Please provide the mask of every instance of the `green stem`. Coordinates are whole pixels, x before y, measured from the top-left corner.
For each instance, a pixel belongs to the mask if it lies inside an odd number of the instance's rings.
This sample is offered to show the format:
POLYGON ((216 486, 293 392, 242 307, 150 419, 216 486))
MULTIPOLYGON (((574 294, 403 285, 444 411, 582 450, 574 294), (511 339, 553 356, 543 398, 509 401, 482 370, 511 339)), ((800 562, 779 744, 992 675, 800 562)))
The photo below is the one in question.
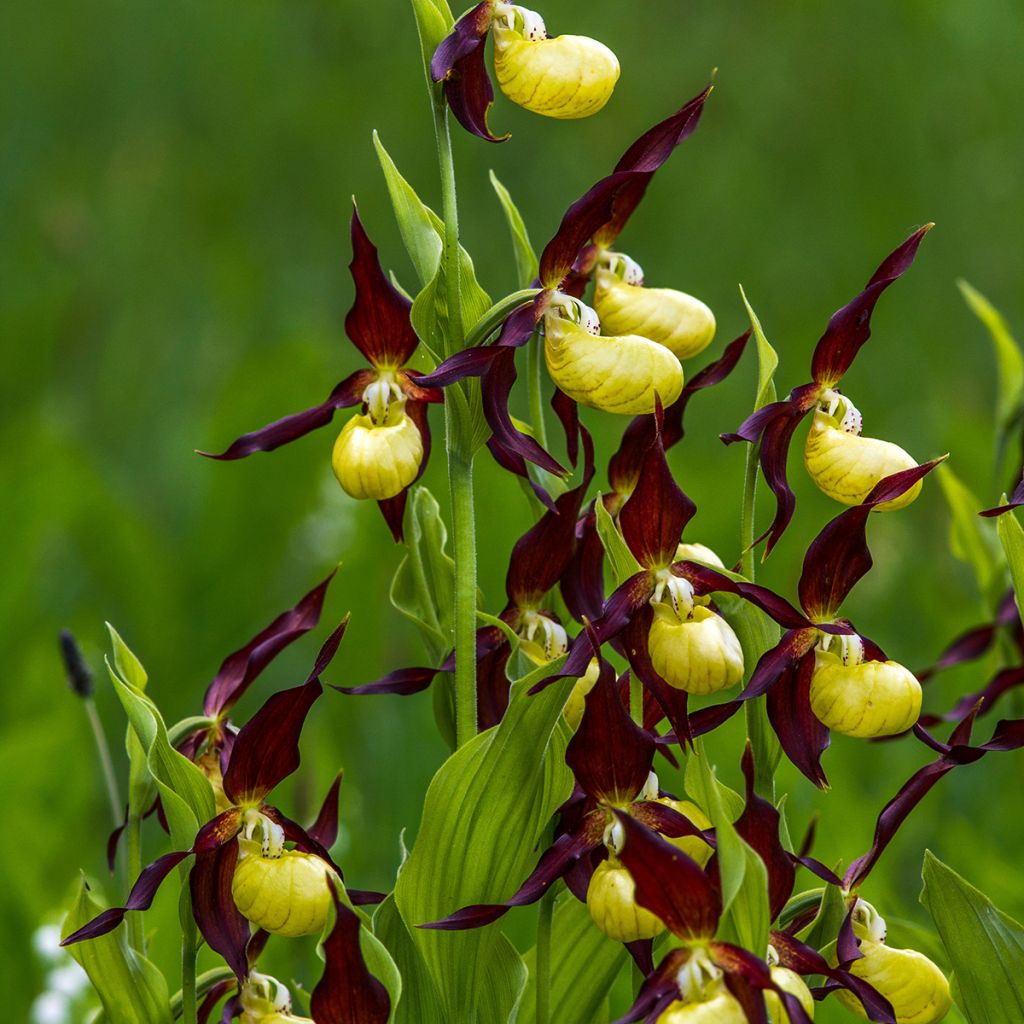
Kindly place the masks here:
POLYGON ((501 299, 488 309, 466 334, 465 343, 467 348, 484 344, 490 335, 496 331, 511 312, 538 296, 540 290, 535 288, 529 288, 517 291, 501 299))
POLYGON ((629 678, 629 692, 630 716, 637 725, 643 727, 644 713, 644 696, 643 685, 641 681, 632 671, 629 678))
MULTIPOLYGON (((133 884, 142 872, 142 849, 141 834, 142 822, 139 814, 130 812, 126 826, 127 860, 127 872, 129 884, 133 884)), ((134 913, 127 916, 129 942, 132 947, 142 954, 147 953, 142 914, 134 913)))
POLYGON ((553 922, 555 903, 555 887, 551 886, 540 901, 536 950, 536 1024, 550 1024, 551 957, 553 922))
POLYGON ((543 342, 539 334, 535 332, 528 344, 528 383, 530 416, 535 438, 542 448, 547 449, 547 436, 543 398, 543 375, 544 369, 543 342))
MULTIPOLYGON (((198 943, 196 926, 191 921, 183 927, 181 949, 182 982, 181 991, 181 1018, 184 1024, 197 1024, 198 1016, 197 973, 197 957, 198 943)), ((183 909, 187 908, 188 917, 191 917, 191 899, 186 887, 183 891, 183 909)))
MULTIPOLYGON (((197 978, 196 992, 197 998, 205 996, 216 984, 234 977, 233 971, 226 967, 209 969, 197 978)), ((182 994, 180 990, 170 997, 171 1014, 174 1019, 180 1018, 182 1014, 182 994)), ((95 1023, 99 1024, 99 1020, 95 1023)))
POLYGON ((465 337, 462 315, 459 256, 459 228, 455 172, 447 107, 442 97, 435 97, 433 106, 434 124, 441 180, 442 198, 442 213, 444 224, 442 259, 444 270, 448 330, 446 356, 463 349, 465 337))
POLYGON ((755 523, 756 485, 758 469, 758 450, 756 445, 749 445, 747 449, 744 477, 743 498, 741 517, 741 572, 750 582, 754 582, 755 572, 755 561, 753 548, 755 523))
POLYGON ((101 766, 113 821, 115 828, 120 826, 122 818, 122 806, 117 779, 104 729, 96 707, 94 699, 90 696, 83 699, 101 766))

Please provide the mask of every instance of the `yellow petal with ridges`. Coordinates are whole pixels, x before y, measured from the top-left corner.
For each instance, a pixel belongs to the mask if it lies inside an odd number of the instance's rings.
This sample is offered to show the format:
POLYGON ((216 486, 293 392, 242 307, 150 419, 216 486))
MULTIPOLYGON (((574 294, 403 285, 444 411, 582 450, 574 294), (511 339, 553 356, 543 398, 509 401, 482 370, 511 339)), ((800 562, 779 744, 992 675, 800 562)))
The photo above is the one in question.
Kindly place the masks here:
POLYGON ((627 334, 640 335, 665 346, 681 360, 691 358, 707 348, 715 336, 716 322, 711 309, 700 300, 684 292, 667 288, 649 288, 628 283, 603 266, 597 272, 594 297, 594 306, 601 320, 603 330, 612 335, 627 334))
MULTIPOLYGON (((666 836, 667 841, 685 853, 702 867, 706 865, 712 854, 713 850, 703 839, 693 836, 670 837, 666 836)), ((685 817, 693 824, 703 830, 712 828, 712 823, 696 804, 686 800, 677 800, 667 797, 661 797, 657 802, 669 807, 685 817)))
MULTIPOLYGON (((808 473, 818 488, 831 498, 848 505, 860 504, 877 483, 886 476, 915 467, 917 463, 907 452, 894 443, 874 438, 864 437, 841 430, 834 418, 819 410, 815 415, 804 449, 804 462, 808 473)), ((921 492, 922 485, 919 480, 901 496, 877 506, 876 511, 895 511, 912 503, 921 492)))
POLYGON ((657 1018, 657 1024, 747 1024, 747 1017, 740 1004, 730 993, 724 991, 709 1000, 698 1002, 675 1001, 657 1018))
POLYGON ((611 938, 624 943, 655 937, 665 930, 665 925, 654 914, 638 905, 635 900, 635 884, 627 869, 616 861, 607 860, 600 863, 593 873, 587 892, 586 903, 592 918, 597 927, 611 938))
POLYGON ((249 921, 271 933, 290 937, 318 933, 325 927, 331 900, 327 880, 332 871, 320 857, 288 849, 278 858, 263 857, 257 850, 242 857, 237 863, 232 881, 232 894, 237 908, 249 921))
MULTIPOLYGON (((771 980, 787 993, 796 997, 809 1017, 813 1020, 815 1003, 809 988, 797 973, 788 968, 774 965, 771 969, 771 980)), ((790 1024, 790 1017, 778 995, 769 990, 764 993, 770 1024, 790 1024)))
POLYGON ((669 685, 692 694, 705 695, 726 689, 741 681, 744 671, 742 647, 730 625, 719 615, 705 606, 695 606, 689 619, 680 621, 671 609, 658 605, 648 638, 648 648, 653 667, 669 685))
POLYGON ((634 416, 654 412, 656 394, 664 407, 671 405, 681 394, 683 386, 683 371, 679 360, 663 346, 639 336, 609 337, 594 335, 566 318, 548 316, 545 320, 545 359, 550 376, 556 385, 571 398, 584 405, 617 414, 634 416))
POLYGON ((922 696, 921 684, 908 669, 896 662, 867 661, 856 665, 846 665, 832 653, 818 651, 810 688, 810 703, 815 716, 831 730, 854 737, 871 738, 898 734, 912 727, 920 715, 922 696))
POLYGON ((556 119, 577 119, 592 115, 603 107, 611 96, 620 73, 619 63, 614 53, 604 44, 585 36, 565 35, 537 40, 527 40, 517 32, 501 25, 494 25, 496 75, 500 88, 510 100, 530 111, 556 119))
POLYGON ((357 499, 385 500, 397 495, 416 479, 424 454, 422 436, 410 417, 401 413, 393 424, 375 425, 369 416, 356 414, 343 428, 336 441, 332 456, 332 469, 345 492, 357 499))

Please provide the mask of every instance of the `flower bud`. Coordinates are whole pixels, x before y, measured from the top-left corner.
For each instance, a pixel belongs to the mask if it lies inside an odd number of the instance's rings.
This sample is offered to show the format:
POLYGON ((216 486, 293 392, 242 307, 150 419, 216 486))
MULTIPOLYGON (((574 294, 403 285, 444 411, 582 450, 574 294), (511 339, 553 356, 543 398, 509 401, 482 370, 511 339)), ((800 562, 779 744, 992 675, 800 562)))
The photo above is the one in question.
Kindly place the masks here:
POLYGON ((665 930, 665 925, 654 914, 638 905, 635 900, 635 883, 628 871, 617 859, 611 857, 598 865, 591 878, 586 899, 588 909, 594 922, 600 930, 614 940, 625 943, 643 939, 653 938, 665 930))
POLYGON ((563 715, 571 729, 576 730, 581 723, 585 708, 585 699, 587 695, 595 686, 599 677, 599 664, 597 658, 592 658, 584 676, 578 678, 569 696, 563 709, 563 715))
POLYGON ((605 331, 615 335, 636 334, 665 346, 681 360, 695 356, 705 349, 714 338, 716 327, 715 317, 707 305, 689 294, 670 288, 649 288, 628 283, 607 267, 599 267, 596 277, 594 303, 605 331))
MULTIPOLYGON (((797 998, 807 1015, 813 1020, 815 1004, 812 994, 800 975, 788 968, 777 966, 771 966, 771 980, 785 992, 797 998)), ((779 996, 771 990, 765 990, 765 998, 770 1024, 790 1024, 790 1018, 779 996)))
POLYGON ((912 727, 920 715, 922 696, 921 684, 908 669, 896 662, 865 661, 857 664, 846 664, 832 652, 818 650, 810 687, 810 703, 813 712, 820 722, 831 730, 854 737, 871 738, 897 734, 912 727))
POLYGON ((648 640, 648 648, 653 667, 669 685, 692 694, 707 695, 733 686, 742 679, 744 671, 743 651, 736 634, 723 618, 706 606, 695 604, 688 618, 680 619, 668 605, 654 604, 655 614, 648 640))
MULTIPOLYGON (((914 950, 889 948, 884 942, 862 939, 859 947, 863 957, 853 962, 849 969, 854 975, 870 983, 891 1004, 898 1024, 936 1024, 945 1017, 952 1005, 949 982, 937 965, 924 955, 914 950)), ((845 989, 836 989, 836 996, 845 1007, 864 1019, 868 1017, 859 1000, 845 989)))
POLYGON ((258 844, 246 839, 239 839, 240 853, 232 881, 232 894, 238 910, 253 924, 271 933, 289 937, 319 933, 326 924, 331 901, 327 880, 331 872, 325 861, 314 855, 286 849, 278 858, 263 856, 258 844))
POLYGON ((500 88, 511 101, 535 113, 558 119, 576 119, 589 116, 600 110, 611 96, 620 73, 619 63, 614 53, 605 45, 591 38, 574 35, 547 37, 542 24, 532 12, 500 3, 495 10, 500 19, 494 23, 495 71, 500 88), (517 15, 528 15, 523 33, 516 27, 517 15))
MULTIPOLYGON (((880 439, 865 437, 843 429, 834 417, 819 409, 815 413, 804 451, 805 468, 816 486, 834 500, 850 505, 860 504, 880 480, 889 475, 915 467, 918 463, 898 445, 880 439)), ((918 481, 899 497, 875 506, 878 511, 894 511, 905 507, 915 501, 923 485, 918 481)))
POLYGON ((351 496, 358 499, 384 500, 396 496, 416 479, 424 454, 422 438, 413 420, 400 409, 396 409, 383 423, 375 424, 370 416, 358 414, 348 421, 337 438, 332 454, 332 468, 343 489, 351 496))
POLYGON ((545 356, 549 374, 556 385, 571 398, 581 404, 608 412, 634 416, 654 412, 656 394, 665 408, 676 401, 683 389, 683 371, 678 359, 665 347, 638 335, 616 337, 594 336, 580 325, 562 316, 545 316, 545 356))
POLYGON ((746 1024, 747 1017, 739 1001, 727 991, 723 991, 707 1001, 675 1001, 657 1018, 657 1024, 746 1024))
MULTIPOLYGON (((706 865, 713 852, 712 848, 703 840, 695 836, 666 837, 667 841, 685 853, 702 867, 706 865)), ((661 797, 656 801, 674 810, 685 817, 694 825, 702 830, 710 829, 713 825, 697 805, 690 801, 673 799, 668 797, 661 797)))
POLYGON ((717 569, 726 569, 725 565, 720 558, 712 549, 701 543, 681 543, 677 547, 675 558, 676 562, 686 560, 699 562, 717 569))

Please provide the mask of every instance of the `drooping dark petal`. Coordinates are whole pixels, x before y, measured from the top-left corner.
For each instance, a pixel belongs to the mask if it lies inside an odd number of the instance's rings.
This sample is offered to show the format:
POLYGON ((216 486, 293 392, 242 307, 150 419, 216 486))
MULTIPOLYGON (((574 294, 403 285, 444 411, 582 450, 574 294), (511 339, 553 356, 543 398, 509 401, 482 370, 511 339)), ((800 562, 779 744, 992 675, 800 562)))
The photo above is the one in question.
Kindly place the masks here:
POLYGON ((296 770, 300 763, 299 738, 308 713, 323 691, 320 681, 315 677, 302 685, 274 694, 241 730, 236 740, 223 782, 225 793, 234 804, 260 801, 278 784, 296 770))
POLYGON ((1024 668, 1016 667, 1000 670, 983 689, 961 697, 951 709, 942 715, 921 715, 921 724, 927 726, 936 724, 940 721, 960 722, 980 703, 979 717, 993 710, 999 698, 1024 684, 1024 668))
POLYGON ((213 985, 207 992, 197 1011, 197 1024, 207 1024, 217 1003, 236 988, 237 982, 230 978, 213 985))
MULTIPOLYGON (((811 624, 808 619, 783 598, 766 588, 756 584, 733 580, 717 570, 700 563, 685 560, 673 564, 672 569, 674 574, 687 579, 693 584, 696 593, 704 595, 719 591, 740 596, 764 612, 786 629, 797 629, 808 628, 811 624)), ((836 632, 850 633, 851 629, 839 627, 836 632)), ((833 627, 826 624, 818 627, 831 632, 833 627)))
POLYGON ((947 646, 933 666, 915 673, 922 683, 940 670, 980 658, 991 648, 1000 626, 1007 625, 1019 620, 1012 589, 1001 604, 995 622, 970 629, 959 636, 947 646))
POLYGON ((560 591, 570 613, 577 622, 593 621, 601 615, 605 600, 604 585, 604 548, 597 530, 595 509, 593 503, 576 524, 576 539, 573 555, 560 579, 560 591))
POLYGON ((595 837, 593 828, 582 826, 573 832, 561 835, 543 854, 534 870, 511 898, 501 904, 478 904, 463 908, 441 920, 419 925, 419 927, 438 930, 460 930, 479 927, 489 924, 503 916, 512 907, 528 905, 537 901, 546 893, 551 885, 565 874, 582 856, 600 843, 600 829, 595 837))
POLYGON ((624 431, 618 449, 608 462, 608 478, 614 494, 607 496, 606 504, 613 503, 613 495, 624 501, 634 490, 646 452, 654 442, 657 423, 654 416, 636 416, 629 423, 624 431))
POLYGON ((566 442, 567 457, 573 467, 577 466, 580 435, 581 429, 578 406, 576 402, 559 389, 554 388, 550 404, 552 409, 555 413, 562 427, 566 442))
POLYGON ((1024 505, 1024 478, 1015 487, 1007 503, 980 511, 978 515, 988 518, 997 517, 1011 511, 1024 505))
POLYGON ((308 593, 293 607, 278 616, 242 648, 227 656, 206 691, 203 707, 204 715, 216 717, 233 706, 249 686, 280 652, 319 623, 324 600, 329 586, 335 575, 335 571, 308 593))
POLYGON ((750 699, 765 694, 781 680, 784 675, 794 669, 815 645, 816 636, 813 630, 790 630, 783 634, 778 644, 762 655, 739 699, 750 699))
POLYGON ((496 725, 502 720, 509 704, 511 685, 506 670, 511 653, 511 648, 506 642, 477 658, 477 730, 482 731, 496 725))
POLYGON ((726 973, 724 980, 726 989, 740 1005, 747 1024, 771 1024, 767 1011, 763 989, 750 983, 741 975, 733 973, 726 973))
POLYGON ((210 948, 222 956, 241 983, 248 973, 249 965, 246 949, 250 938, 249 921, 237 910, 232 893, 232 880, 238 857, 238 842, 229 842, 208 852, 198 853, 189 877, 193 915, 200 931, 210 948))
POLYGON ((598 681, 585 698, 585 709, 579 726, 568 746, 565 759, 583 790, 599 802, 620 803, 634 800, 643 787, 651 770, 655 749, 654 738, 632 720, 620 697, 611 665, 602 659, 598 681))
POLYGON ((862 292, 833 315, 813 354, 811 368, 813 379, 819 384, 833 388, 848 370, 860 348, 870 337, 870 319, 877 301, 885 289, 910 268, 922 238, 933 225, 928 224, 918 230, 886 257, 862 292))
POLYGON ((491 142, 503 142, 510 136, 495 137, 487 125, 487 115, 493 100, 493 88, 485 66, 484 49, 492 18, 493 0, 485 0, 470 10, 457 21, 450 35, 441 42, 434 54, 431 63, 431 76, 435 82, 443 82, 445 97, 454 115, 465 129, 478 137, 491 142))
POLYGON ((227 1001, 222 1009, 221 1024, 231 1024, 231 1021, 241 1016, 243 1012, 240 1001, 240 997, 236 995, 227 1001))
POLYGON ((219 454, 202 451, 196 453, 212 459, 223 461, 237 460, 258 452, 267 452, 292 442, 319 428, 329 424, 337 410, 361 404, 364 389, 377 378, 375 372, 366 368, 356 371, 337 385, 323 403, 301 412, 289 415, 255 431, 243 435, 234 441, 229 447, 219 454))
POLYGON ((619 513, 619 524, 624 538, 632 553, 644 568, 655 569, 666 567, 672 563, 684 528, 696 512, 696 505, 676 483, 669 468, 660 436, 660 431, 656 431, 652 443, 645 452, 635 488, 619 513))
POLYGON ((674 403, 666 408, 662 436, 663 445, 667 451, 685 436, 684 415, 690 399, 698 392, 721 382, 726 379, 738 363, 752 334, 752 329, 748 330, 728 344, 719 358, 688 379, 680 396, 674 403))
POLYGON ((637 801, 630 806, 629 813, 649 828, 668 838, 690 837, 699 838, 713 848, 717 843, 713 829, 702 830, 688 818, 667 805, 653 801, 637 801))
POLYGON ((623 943, 642 976, 646 977, 654 969, 653 958, 653 939, 642 939, 631 942, 623 943))
POLYGON ((676 147, 694 132, 699 122, 704 104, 711 91, 710 84, 702 92, 682 106, 679 110, 650 129, 633 143, 615 166, 615 173, 629 172, 632 177, 617 197, 612 217, 593 232, 594 242, 608 248, 625 226, 629 218, 643 197, 653 175, 668 159, 676 147))
POLYGON ((235 837, 241 829, 241 810, 236 807, 231 807, 219 814, 201 827, 195 838, 193 849, 196 853, 204 853, 212 851, 235 837))
POLYGON ((755 768, 751 745, 748 740, 743 754, 742 765, 746 787, 746 800, 743 813, 735 824, 736 830, 742 839, 758 854, 767 869, 770 912, 771 919, 775 920, 791 896, 795 880, 796 870, 792 860, 782 845, 779 831, 780 814, 773 804, 755 793, 755 768))
POLYGON ((307 831, 310 836, 324 848, 328 850, 333 846, 337 838, 339 823, 339 799, 340 789, 343 778, 343 771, 339 771, 335 777, 322 804, 316 819, 307 831))
POLYGON ((126 804, 124 817, 121 824, 117 827, 109 834, 106 846, 106 855, 109 872, 113 873, 115 869, 116 855, 118 845, 121 837, 128 824, 129 809, 126 804))
POLYGON ((992 737, 989 741, 976 748, 984 752, 995 751, 1010 751, 1020 749, 1024 744, 1024 719, 1016 719, 1014 720, 1005 720, 998 722, 992 737))
POLYGON ((325 964, 323 975, 311 995, 310 1010, 315 1024, 386 1024, 390 1016, 391 1002, 386 988, 368 969, 360 947, 361 921, 357 914, 342 902, 333 883, 329 881, 336 914, 335 924, 323 944, 325 964))
POLYGON ((351 220, 352 261, 348 266, 355 285, 355 300, 346 317, 345 330, 351 340, 368 361, 377 367, 395 369, 404 366, 418 346, 418 338, 410 322, 411 302, 398 291, 381 268, 377 250, 365 231, 354 202, 351 220))
POLYGON ((628 1012, 617 1020, 614 1024, 631 1024, 638 1021, 653 1024, 668 1006, 680 998, 677 977, 678 971, 686 962, 691 954, 687 949, 675 949, 668 953, 654 972, 648 974, 640 988, 636 999, 628 1012))
POLYGON ((540 503, 547 509, 554 509, 555 503, 548 491, 531 476, 528 464, 522 456, 508 450, 498 443, 493 435, 487 440, 487 447, 495 461, 501 468, 527 482, 540 503))
POLYGON ((721 896, 716 886, 695 861, 672 844, 626 813, 615 808, 614 812, 624 831, 625 839, 618 857, 629 871, 636 885, 635 897, 638 904, 658 916, 676 936, 682 939, 709 939, 715 934, 721 912, 721 896))
POLYGON ((813 653, 804 656, 795 666, 788 669, 769 690, 766 701, 769 720, 789 760, 811 781, 821 789, 827 786, 827 778, 821 765, 821 756, 828 747, 830 738, 829 730, 818 720, 811 709, 809 693, 815 658, 813 653))
POLYGON ((420 433, 423 449, 423 453, 417 474, 413 481, 396 496, 376 502, 396 543, 404 542, 403 521, 409 490, 422 476, 428 465, 431 447, 431 435, 427 413, 428 405, 418 401, 408 401, 406 407, 406 412, 420 433))
POLYGON ((522 608, 536 608, 562 576, 574 552, 577 520, 581 505, 594 474, 593 444, 589 432, 582 428, 585 457, 581 480, 577 486, 561 495, 555 502, 555 509, 547 511, 533 527, 520 537, 513 548, 506 577, 506 593, 510 602, 522 608))
POLYGON ((92 920, 61 941, 61 946, 67 946, 88 939, 94 938, 110 932, 120 924, 128 911, 139 911, 149 909, 159 887, 173 869, 185 859, 191 855, 191 851, 179 851, 166 854, 144 868, 132 888, 124 906, 106 909, 92 920))

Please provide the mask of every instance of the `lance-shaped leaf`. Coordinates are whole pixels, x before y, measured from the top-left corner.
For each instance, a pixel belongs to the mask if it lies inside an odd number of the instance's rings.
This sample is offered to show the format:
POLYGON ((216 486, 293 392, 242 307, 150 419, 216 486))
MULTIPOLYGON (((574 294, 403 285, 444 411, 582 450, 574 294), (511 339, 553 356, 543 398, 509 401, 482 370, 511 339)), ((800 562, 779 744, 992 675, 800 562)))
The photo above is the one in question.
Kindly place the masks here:
MULTIPOLYGON (((641 565, 649 569, 665 568, 672 563, 684 528, 696 512, 696 506, 676 483, 668 466, 658 424, 654 429, 652 442, 646 450, 636 486, 620 512, 619 523, 625 541, 641 565)), ((660 419, 660 410, 651 418, 655 424, 660 419)))
POLYGON ((833 519, 818 535, 807 550, 799 585, 800 602, 806 613, 813 619, 827 620, 833 618, 852 588, 872 567, 872 559, 866 538, 866 525, 871 512, 879 505, 902 495, 944 460, 945 456, 886 477, 877 483, 863 503, 848 510, 833 519))
POLYGON ((654 738, 634 722, 622 702, 611 665, 602 658, 598 680, 585 699, 585 708, 581 722, 567 749, 566 761, 584 791, 598 802, 621 803, 634 800, 643 788, 651 769, 655 748, 654 738))
POLYGON ((322 582, 307 594, 292 608, 282 613, 243 647, 225 658, 205 694, 203 709, 206 716, 214 717, 230 709, 244 693, 248 687, 281 651, 318 624, 327 590, 335 575, 336 569, 322 582))
POLYGON ((391 1000, 384 985, 370 973, 360 947, 361 922, 357 914, 342 902, 333 883, 328 880, 335 909, 335 924, 323 944, 325 967, 323 975, 313 991, 310 1004, 311 1013, 315 1024, 387 1024, 391 1010, 391 1000))
POLYGON ((863 291, 833 315, 814 352, 811 368, 814 381, 827 387, 834 387, 848 370, 859 350, 870 336, 870 320, 875 306, 881 294, 910 268, 923 237, 934 225, 929 223, 916 231, 891 253, 886 258, 878 268, 863 291))
POLYGON ((616 809, 615 814, 624 831, 625 839, 618 857, 629 871, 636 885, 635 896, 637 903, 658 916, 676 936, 684 940, 712 938, 716 930, 721 912, 721 895, 711 880, 694 860, 646 826, 627 814, 616 809))
POLYGON ((443 82, 445 97, 455 117, 465 129, 480 138, 490 142, 503 142, 509 137, 508 133, 500 137, 493 135, 488 126, 487 115, 493 100, 493 89, 484 61, 485 42, 492 20, 493 0, 484 0, 465 14, 455 25, 451 34, 440 43, 431 62, 431 76, 435 82, 443 82))
POLYGON ((238 842, 228 842, 210 851, 197 854, 189 879, 192 902, 192 913, 203 936, 210 948, 222 956, 234 972, 240 984, 245 978, 250 968, 246 949, 250 939, 249 922, 237 909, 232 893, 232 882, 239 851, 238 842))

